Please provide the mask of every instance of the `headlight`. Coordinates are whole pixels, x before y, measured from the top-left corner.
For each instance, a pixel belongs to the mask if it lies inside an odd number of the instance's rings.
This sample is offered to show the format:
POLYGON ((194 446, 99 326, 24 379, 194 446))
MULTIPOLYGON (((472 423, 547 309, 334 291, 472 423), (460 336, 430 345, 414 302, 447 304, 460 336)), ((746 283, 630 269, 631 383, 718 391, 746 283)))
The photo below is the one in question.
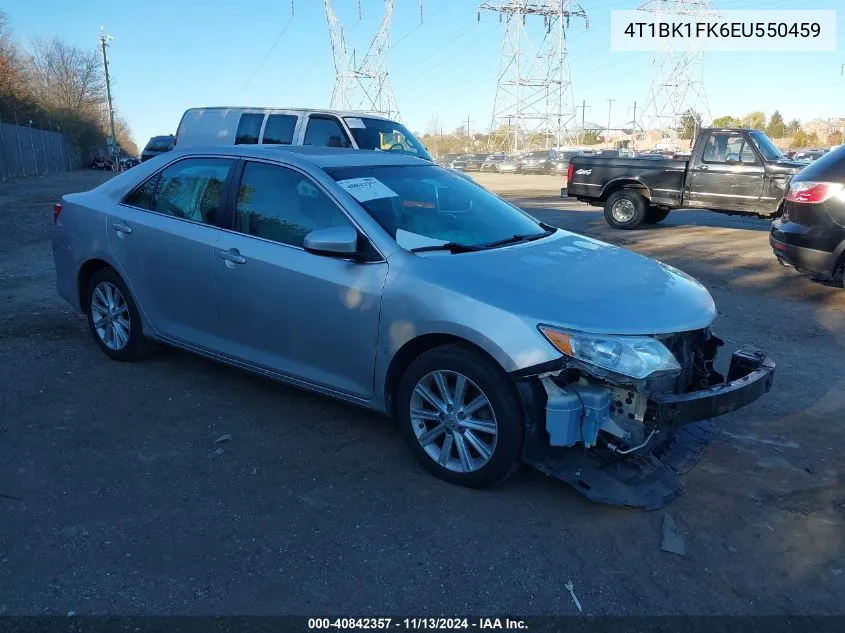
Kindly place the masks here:
POLYGON ((608 336, 570 332, 542 325, 538 327, 544 335, 560 352, 580 361, 636 379, 642 379, 658 372, 666 372, 679 371, 681 368, 674 356, 662 343, 652 337, 630 336, 608 336))

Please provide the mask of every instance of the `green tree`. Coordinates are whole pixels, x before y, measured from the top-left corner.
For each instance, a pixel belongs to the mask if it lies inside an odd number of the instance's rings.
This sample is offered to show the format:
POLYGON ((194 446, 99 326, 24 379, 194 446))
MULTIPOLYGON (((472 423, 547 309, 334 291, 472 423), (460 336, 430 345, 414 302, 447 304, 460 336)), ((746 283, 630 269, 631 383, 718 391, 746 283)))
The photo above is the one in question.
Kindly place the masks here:
POLYGON ((743 117, 742 124, 745 127, 762 131, 766 129, 766 118, 764 113, 760 111, 754 111, 743 117))
POLYGON ((786 129, 786 135, 793 135, 800 130, 801 127, 800 120, 794 119, 787 124, 786 129))
POLYGON ((793 136, 793 141, 792 145, 795 149, 819 147, 822 144, 816 133, 808 134, 801 129, 798 129, 793 136))
POLYGON ((785 136, 786 126, 782 116, 778 110, 775 110, 771 116, 766 131, 771 138, 782 138, 785 136))
POLYGON ((689 109, 681 115, 677 129, 680 139, 693 139, 697 129, 701 126, 702 120, 701 114, 693 109, 689 109))
POLYGON ((732 128, 741 127, 741 121, 731 116, 722 116, 714 119, 712 123, 713 127, 720 128, 732 128))

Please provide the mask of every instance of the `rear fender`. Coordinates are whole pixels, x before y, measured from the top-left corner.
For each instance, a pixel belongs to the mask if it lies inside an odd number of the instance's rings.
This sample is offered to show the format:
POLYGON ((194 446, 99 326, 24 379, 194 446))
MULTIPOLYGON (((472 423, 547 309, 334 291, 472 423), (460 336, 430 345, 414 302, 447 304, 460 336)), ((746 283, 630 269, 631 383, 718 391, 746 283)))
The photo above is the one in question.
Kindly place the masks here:
POLYGON ((634 189, 639 191, 646 199, 651 199, 651 192, 647 185, 637 179, 631 178, 619 178, 610 181, 603 186, 600 196, 600 200, 604 201, 612 194, 621 189, 634 189))

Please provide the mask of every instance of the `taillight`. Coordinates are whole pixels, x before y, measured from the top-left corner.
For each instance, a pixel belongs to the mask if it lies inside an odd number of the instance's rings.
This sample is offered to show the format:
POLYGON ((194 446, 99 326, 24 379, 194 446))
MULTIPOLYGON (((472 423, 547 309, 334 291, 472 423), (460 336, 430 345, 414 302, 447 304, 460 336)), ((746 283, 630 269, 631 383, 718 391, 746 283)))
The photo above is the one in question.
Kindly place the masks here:
POLYGON ((54 203, 53 217, 54 223, 56 223, 62 211, 63 207, 64 206, 60 203, 56 203, 55 205, 54 203))
POLYGON ((786 197, 787 201, 810 204, 822 203, 835 195, 842 193, 845 188, 842 184, 838 183, 804 181, 802 182, 792 183, 786 197))
POLYGON ((572 179, 574 171, 574 167, 571 162, 570 162, 568 166, 567 176, 567 180, 569 183, 572 179))

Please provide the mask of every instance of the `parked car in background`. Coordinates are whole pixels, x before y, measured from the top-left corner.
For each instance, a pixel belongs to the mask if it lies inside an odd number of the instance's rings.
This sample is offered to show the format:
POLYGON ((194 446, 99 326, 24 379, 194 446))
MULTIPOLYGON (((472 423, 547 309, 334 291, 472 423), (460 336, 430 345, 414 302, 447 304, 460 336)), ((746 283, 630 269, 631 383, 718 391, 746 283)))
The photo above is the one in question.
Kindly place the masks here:
POLYGON ((521 158, 516 155, 506 155, 503 160, 497 163, 497 171, 500 173, 511 173, 513 174, 518 173, 521 167, 521 158))
POLYGON ((467 167, 469 160, 474 157, 471 155, 459 155, 450 163, 449 167, 456 170, 463 171, 467 171, 467 167))
MULTIPOLYGON (((559 478, 595 501, 656 509, 684 492, 679 474, 693 466, 702 452, 674 438, 672 428, 736 411, 763 396, 771 388, 775 367, 764 351, 735 351, 725 376, 713 369, 723 342, 711 331, 717 312, 708 290, 686 274, 637 253, 544 224, 481 187, 427 161, 397 153, 294 147, 229 146, 196 150, 177 148, 86 192, 66 195, 54 208, 53 253, 59 295, 85 315, 93 342, 114 362, 144 359, 157 341, 288 384, 362 406, 394 419, 415 458, 434 475, 455 484, 478 488, 500 483, 523 461, 559 478)), ((131 374, 116 371, 111 386, 118 394, 131 374)))
POLYGON ((770 232, 770 244, 779 262, 793 267, 799 272, 830 280, 842 275, 845 264, 845 146, 829 153, 814 161, 793 177, 784 203, 782 216, 773 222, 770 232))
POLYGON ((793 155, 792 160, 810 163, 820 158, 826 154, 828 150, 820 149, 815 149, 811 150, 804 150, 798 151, 793 155))
POLYGON ((466 162, 464 169, 466 171, 480 171, 482 165, 487 158, 487 154, 476 154, 472 155, 465 156, 466 162))
POLYGON ((89 163, 89 168, 100 170, 114 170, 114 162, 111 156, 101 153, 97 153, 89 163))
POLYGON ((507 156, 501 153, 488 155, 482 163, 480 170, 482 172, 497 172, 499 164, 506 160, 507 156))
POLYGON ((787 160, 765 134, 753 129, 699 129, 691 158, 659 161, 636 158, 575 157, 571 160, 566 190, 561 189, 561 196, 575 197, 581 201, 604 206, 604 217, 610 226, 620 229, 635 229, 642 225, 660 222, 675 208, 702 208, 724 213, 770 217, 778 213, 792 177, 807 164, 787 160))
MULTIPOLYGON (((430 161, 434 160, 419 140, 402 124, 390 119, 376 115, 328 110, 291 108, 206 107, 188 109, 183 115, 176 134, 178 147, 257 144, 318 146, 388 151, 418 157, 430 161)), ((451 161, 458 155, 449 155, 451 161)))
POLYGON ((120 159, 120 165, 122 169, 129 169, 140 164, 140 160, 136 158, 132 157, 125 157, 120 159))
POLYGON ((162 135, 152 137, 144 148, 141 155, 141 161, 143 162, 161 154, 172 150, 175 145, 175 137, 172 135, 162 135))
POLYGON ((520 160, 519 167, 520 174, 547 174, 551 173, 551 165, 556 155, 554 150, 540 150, 534 151, 527 154, 520 160))
POLYGON ((436 164, 441 165, 439 166, 450 168, 453 162, 458 158, 459 154, 445 154, 436 159, 436 164))
POLYGON ((556 175, 567 174, 569 163, 572 157, 583 155, 583 150, 556 150, 555 155, 550 164, 550 169, 549 173, 556 175))

